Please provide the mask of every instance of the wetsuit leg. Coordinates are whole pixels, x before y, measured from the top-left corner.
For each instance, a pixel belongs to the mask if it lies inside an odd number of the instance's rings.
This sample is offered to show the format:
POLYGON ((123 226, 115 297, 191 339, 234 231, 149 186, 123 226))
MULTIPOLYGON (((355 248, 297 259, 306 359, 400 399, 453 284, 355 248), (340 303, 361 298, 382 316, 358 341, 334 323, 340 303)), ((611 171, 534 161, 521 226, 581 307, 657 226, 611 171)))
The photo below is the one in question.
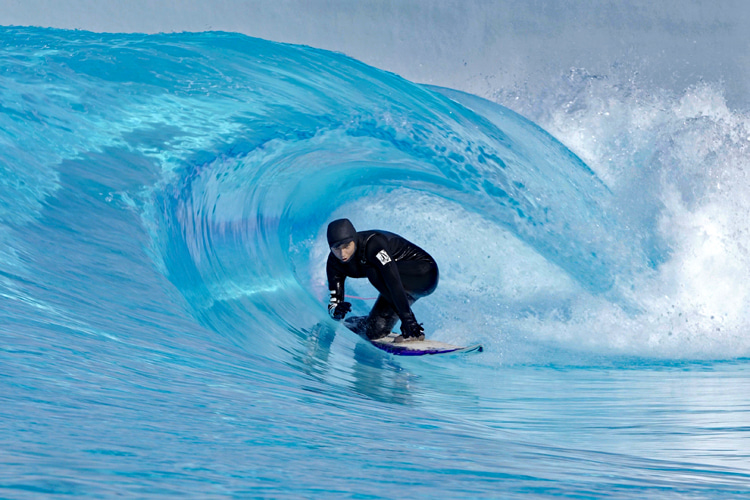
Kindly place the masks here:
POLYGON ((401 261, 396 263, 402 283, 407 294, 414 299, 423 297, 429 295, 436 289, 439 279, 439 275, 437 266, 434 262, 424 261, 401 261))
MULTIPOLYGON (((437 286, 438 280, 438 269, 434 263, 426 261, 401 261, 396 263, 410 307, 419 298, 426 296, 433 292, 437 286)), ((380 294, 367 319, 366 331, 367 335, 371 340, 387 336, 393 329, 399 319, 393 304, 389 291, 376 272, 372 271, 367 276, 370 281, 380 294)))
POLYGON ((369 339, 373 340, 387 336, 392 330, 399 318, 393 306, 382 293, 378 298, 375 304, 369 314, 366 321, 366 334, 369 339))
MULTIPOLYGON (((434 262, 424 261, 398 261, 396 264, 404 289, 407 295, 414 299, 420 298, 429 295, 436 289, 439 279, 439 275, 437 266, 434 262)), ((372 285, 383 295, 391 301, 390 292, 381 278, 374 269, 367 270, 367 277, 372 285)))
POLYGON ((366 330, 366 326, 367 316, 348 316, 344 321, 345 326, 360 335, 364 335, 366 330))

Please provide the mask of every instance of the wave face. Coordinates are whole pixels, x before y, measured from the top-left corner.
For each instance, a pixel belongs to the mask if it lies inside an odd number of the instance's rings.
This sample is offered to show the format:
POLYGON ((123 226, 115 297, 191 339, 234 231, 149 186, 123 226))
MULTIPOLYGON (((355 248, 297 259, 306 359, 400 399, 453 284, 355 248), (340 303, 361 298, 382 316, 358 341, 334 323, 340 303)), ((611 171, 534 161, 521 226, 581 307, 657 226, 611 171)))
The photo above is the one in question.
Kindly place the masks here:
MULTIPOLYGON (((706 84, 679 95, 658 94, 575 73, 537 103, 519 101, 511 93, 497 94, 558 137, 506 107, 453 90, 417 85, 335 53, 228 34, 110 35, 26 28, 3 28, 0 81, 0 353, 4 401, 0 485, 16 498, 65 493, 80 496, 351 496, 602 496, 740 497, 748 493, 748 428, 740 423, 748 382, 745 357, 750 356, 748 255, 747 117, 726 107, 720 89, 706 84), (439 289, 414 307, 432 338, 455 343, 484 342, 487 352, 475 357, 404 360, 381 353, 326 317, 325 225, 337 217, 349 217, 359 229, 378 228, 398 232, 432 253, 442 270, 439 289)), ((348 282, 356 313, 366 313, 375 293, 368 283, 348 282)))

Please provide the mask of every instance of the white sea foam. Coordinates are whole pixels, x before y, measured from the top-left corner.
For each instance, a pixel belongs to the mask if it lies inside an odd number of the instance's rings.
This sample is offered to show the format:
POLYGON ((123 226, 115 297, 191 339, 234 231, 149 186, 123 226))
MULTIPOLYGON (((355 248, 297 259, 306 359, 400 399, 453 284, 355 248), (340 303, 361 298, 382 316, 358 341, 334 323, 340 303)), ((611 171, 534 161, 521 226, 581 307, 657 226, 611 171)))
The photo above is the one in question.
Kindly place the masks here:
POLYGON ((579 294, 568 317, 531 315, 518 320, 517 327, 529 334, 555 340, 570 348, 665 357, 707 357, 730 358, 750 355, 750 314, 746 311, 750 290, 750 241, 747 224, 750 213, 750 190, 747 173, 750 163, 747 154, 750 143, 750 116, 727 106, 721 86, 704 84, 688 88, 681 94, 651 89, 620 78, 573 75, 558 94, 547 96, 543 106, 515 105, 578 154, 607 184, 614 193, 613 204, 653 260, 653 266, 632 277, 623 276, 617 283, 618 292, 638 305, 631 311, 605 298, 579 294))

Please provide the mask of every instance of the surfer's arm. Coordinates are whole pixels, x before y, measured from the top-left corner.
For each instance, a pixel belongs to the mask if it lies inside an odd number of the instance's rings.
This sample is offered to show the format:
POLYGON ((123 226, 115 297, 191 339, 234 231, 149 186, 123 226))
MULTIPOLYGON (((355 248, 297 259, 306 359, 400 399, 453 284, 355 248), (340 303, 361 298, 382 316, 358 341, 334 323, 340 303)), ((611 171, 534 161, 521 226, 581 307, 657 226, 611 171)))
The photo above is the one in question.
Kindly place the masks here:
POLYGON ((330 295, 329 299, 328 310, 330 316, 335 318, 335 313, 336 309, 339 305, 344 303, 345 291, 344 283, 346 276, 345 274, 338 264, 338 261, 333 254, 329 254, 326 268, 330 295))
POLYGON ((402 322, 415 322, 414 316, 411 310, 409 303, 396 263, 392 258, 387 246, 384 237, 375 236, 368 245, 367 251, 368 261, 372 263, 378 271, 390 294, 395 309, 402 322))

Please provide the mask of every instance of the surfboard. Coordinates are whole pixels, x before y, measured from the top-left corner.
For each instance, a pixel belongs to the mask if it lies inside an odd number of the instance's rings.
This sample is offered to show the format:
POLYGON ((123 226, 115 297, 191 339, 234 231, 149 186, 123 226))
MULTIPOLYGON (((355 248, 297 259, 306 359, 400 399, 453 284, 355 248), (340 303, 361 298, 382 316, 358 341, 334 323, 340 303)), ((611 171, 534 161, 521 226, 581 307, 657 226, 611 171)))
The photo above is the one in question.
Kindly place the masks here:
POLYGON ((468 346, 460 346, 438 341, 426 339, 422 341, 409 341, 397 343, 393 341, 399 334, 393 332, 386 337, 375 340, 369 340, 364 332, 364 322, 367 317, 361 316, 359 317, 351 317, 344 320, 344 324, 351 330, 369 342, 374 346, 380 349, 395 355, 410 356, 435 355, 440 354, 478 353, 483 351, 483 347, 480 343, 468 346))
POLYGON ((436 355, 443 354, 457 354, 478 353, 483 352, 483 348, 482 344, 476 344, 469 346, 460 346, 438 341, 426 339, 422 341, 408 341, 397 343, 393 340, 399 335, 396 333, 391 333, 386 337, 379 339, 369 341, 373 346, 395 355, 408 356, 436 355))

